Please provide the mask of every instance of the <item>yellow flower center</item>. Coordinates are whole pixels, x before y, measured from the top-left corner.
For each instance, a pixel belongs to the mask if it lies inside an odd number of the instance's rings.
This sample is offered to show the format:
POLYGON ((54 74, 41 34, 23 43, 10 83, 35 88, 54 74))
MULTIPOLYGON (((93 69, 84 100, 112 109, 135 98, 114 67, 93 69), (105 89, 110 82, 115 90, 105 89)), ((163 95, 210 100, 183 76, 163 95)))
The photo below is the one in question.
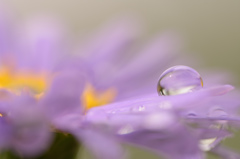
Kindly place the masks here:
POLYGON ((4 67, 0 68, 0 88, 8 89, 9 90, 13 92, 16 92, 22 89, 28 88, 27 89, 32 91, 37 94, 40 93, 41 93, 46 89, 47 85, 47 80, 46 75, 42 74, 36 74, 31 72, 21 71, 15 71, 15 70, 8 67, 4 67))
POLYGON ((91 84, 87 84, 81 98, 82 99, 82 103, 85 107, 86 110, 88 110, 94 107, 104 105, 109 103, 113 101, 116 96, 117 92, 116 89, 112 88, 110 88, 102 92, 97 92, 91 84))
MULTIPOLYGON (((11 67, 4 67, 0 68, 0 88, 6 89, 16 94, 20 94, 20 90, 24 90, 25 88, 27 91, 31 90, 33 94, 34 93, 35 98, 37 99, 41 98, 44 94, 44 92, 46 89, 49 81, 46 79, 49 79, 47 75, 45 74, 37 74, 32 72, 28 72, 20 70, 15 71, 15 69, 11 69, 11 67)), ((86 111, 94 107, 104 105, 109 103, 113 101, 116 96, 117 92, 114 88, 110 88, 102 92, 97 91, 91 84, 87 84, 81 98, 82 103, 85 108, 86 111)), ((5 97, 4 94, 0 96, 1 98, 5 97)), ((0 114, 1 118, 2 114, 0 114)))

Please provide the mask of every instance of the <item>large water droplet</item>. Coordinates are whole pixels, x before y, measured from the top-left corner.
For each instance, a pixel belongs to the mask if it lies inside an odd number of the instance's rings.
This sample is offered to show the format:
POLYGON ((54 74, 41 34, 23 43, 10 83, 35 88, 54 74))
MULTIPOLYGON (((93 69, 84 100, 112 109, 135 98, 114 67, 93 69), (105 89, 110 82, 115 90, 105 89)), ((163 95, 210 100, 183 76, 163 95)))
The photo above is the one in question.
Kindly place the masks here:
POLYGON ((194 91, 199 89, 203 87, 203 82, 199 73, 195 70, 189 67, 181 65, 179 65, 170 68, 163 72, 158 80, 157 89, 159 95, 173 95, 182 94, 194 91))

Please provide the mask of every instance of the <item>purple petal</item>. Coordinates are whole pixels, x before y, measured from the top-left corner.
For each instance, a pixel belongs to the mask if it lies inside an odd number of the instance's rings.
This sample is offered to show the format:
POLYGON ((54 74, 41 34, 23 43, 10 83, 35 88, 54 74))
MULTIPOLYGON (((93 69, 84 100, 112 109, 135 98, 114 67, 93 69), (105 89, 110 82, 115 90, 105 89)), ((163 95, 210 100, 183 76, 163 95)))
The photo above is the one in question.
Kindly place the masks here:
POLYGON ((155 89, 156 81, 152 79, 158 79, 158 75, 168 66, 171 64, 176 54, 180 50, 176 41, 176 37, 169 34, 165 34, 167 35, 162 35, 158 37, 152 41, 150 43, 136 58, 127 64, 125 64, 123 68, 118 70, 117 73, 112 74, 112 78, 113 85, 117 86, 120 92, 125 92, 122 96, 131 96, 134 94, 138 93, 142 94, 154 91, 155 89), (132 92, 132 94, 126 94, 126 92, 132 92), (147 90, 148 87, 148 92, 147 90))
POLYGON ((137 131, 130 134, 119 136, 123 139, 122 140, 128 143, 131 143, 135 145, 149 149, 157 153, 162 154, 166 156, 171 158, 182 159, 202 159, 205 157, 204 156, 201 152, 198 147, 198 139, 185 128, 183 127, 176 127, 171 131, 165 131, 167 132, 161 131, 145 131, 147 130, 137 131))
POLYGON ((38 155, 47 149, 51 141, 51 134, 49 131, 49 126, 42 110, 37 104, 34 98, 25 95, 21 95, 23 96, 12 98, 12 101, 7 101, 8 109, 6 113, 2 118, 6 119, 6 123, 10 129, 2 130, 1 128, 1 132, 4 131, 9 130, 8 139, 7 144, 5 148, 10 148, 14 150, 17 154, 25 156, 33 156, 38 155))
POLYGON ((161 111, 153 113, 148 113, 144 112, 140 113, 132 113, 120 114, 116 113, 108 114, 99 114, 98 115, 99 111, 95 112, 96 113, 90 111, 86 118, 87 122, 91 124, 96 128, 100 129, 105 128, 105 131, 109 131, 117 135, 122 141, 136 145, 142 147, 149 149, 157 153, 172 157, 173 158, 181 158, 185 159, 196 158, 202 158, 202 155, 198 147, 198 138, 192 134, 184 127, 178 122, 176 116, 171 112, 165 111, 161 111), (101 115, 105 115, 105 117, 100 118, 101 115), (182 143, 185 143, 185 146, 182 146, 182 143))
POLYGON ((218 146, 216 147, 211 151, 221 157, 223 159, 238 159, 240 158, 240 154, 237 153, 221 146, 218 146))
POLYGON ((195 92, 178 95, 172 96, 162 96, 154 95, 147 96, 140 98, 128 100, 129 101, 119 102, 115 103, 106 105, 102 107, 98 107, 92 108, 92 111, 98 110, 102 110, 108 113, 114 111, 118 113, 124 112, 122 113, 129 113, 133 112, 134 108, 144 109, 144 111, 147 111, 152 112, 155 110, 169 109, 173 109, 179 111, 189 110, 191 108, 199 104, 203 103, 209 99, 215 96, 220 96, 225 93, 226 93, 232 89, 232 86, 226 85, 222 85, 224 86, 217 86, 205 89, 200 90, 195 92))
POLYGON ((0 49, 1 63, 4 62, 3 59, 6 60, 7 57, 7 60, 13 60, 8 58, 11 58, 14 54, 15 45, 14 42, 14 38, 13 34, 14 30, 12 22, 12 17, 10 13, 9 12, 9 8, 3 3, 5 2, 0 2, 0 49))
POLYGON ((45 16, 40 17, 36 17, 27 23, 22 30, 19 31, 20 33, 19 45, 18 58, 20 64, 19 67, 23 67, 26 69, 35 69, 39 71, 48 71, 53 68, 63 55, 65 53, 67 42, 65 38, 62 34, 63 34, 63 30, 61 27, 60 23, 57 22, 56 19, 45 16))
POLYGON ((68 113, 60 116, 54 116, 56 117, 51 120, 53 121, 51 121, 55 128, 62 131, 70 133, 74 132, 75 130, 80 128, 82 124, 83 116, 82 118, 81 112, 75 111, 77 112, 72 113, 68 113))
POLYGON ((66 115, 70 113, 79 113, 80 116, 83 112, 83 110, 80 99, 82 92, 84 88, 85 80, 83 75, 78 72, 77 73, 74 69, 73 71, 67 70, 69 71, 64 71, 58 74, 57 74, 52 83, 51 86, 44 96, 42 100, 40 101, 45 110, 49 117, 53 119, 54 118, 58 116, 62 116, 66 115))
POLYGON ((86 129, 82 129, 82 130, 74 134, 78 137, 80 141, 84 143, 84 144, 97 159, 121 159, 125 158, 125 154, 121 147, 116 141, 113 137, 113 136, 99 132, 94 131, 96 130, 86 129))

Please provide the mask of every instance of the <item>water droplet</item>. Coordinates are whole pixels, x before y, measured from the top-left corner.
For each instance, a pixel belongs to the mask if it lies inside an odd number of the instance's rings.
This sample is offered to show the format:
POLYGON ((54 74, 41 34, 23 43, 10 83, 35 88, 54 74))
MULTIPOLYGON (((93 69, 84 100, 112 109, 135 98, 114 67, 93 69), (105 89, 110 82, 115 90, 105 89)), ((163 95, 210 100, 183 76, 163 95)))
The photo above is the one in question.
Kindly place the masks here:
POLYGON ((186 115, 190 118, 193 118, 197 116, 194 112, 191 112, 186 115))
MULTIPOLYGON (((201 150, 205 151, 209 151, 217 145, 218 145, 221 140, 221 138, 219 137, 214 137, 212 138, 204 139, 200 140, 200 141, 199 145, 201 150)), ((223 109, 219 108, 214 108, 209 112, 208 116, 211 117, 219 118, 223 117, 227 117, 228 115, 223 109)), ((215 129, 221 131, 223 129, 227 129, 227 121, 225 120, 216 120, 215 122, 217 123, 210 125, 210 127, 208 128, 215 129)))
POLYGON ((160 112, 152 113, 146 116, 142 125, 145 129, 154 130, 165 130, 171 127, 172 127, 172 125, 176 122, 176 118, 175 117, 172 113, 166 111, 162 111, 160 112))
POLYGON ((113 114, 116 114, 116 111, 114 110, 110 112, 113 114))
POLYGON ((216 108, 212 110, 208 113, 209 118, 210 117, 227 117, 228 115, 223 109, 219 108, 216 108))
POLYGON ((139 106, 139 111, 144 111, 145 109, 145 107, 143 106, 139 106))
POLYGON ((159 95, 175 95, 182 94, 194 91, 199 89, 203 87, 203 82, 199 73, 195 70, 191 68, 186 66, 179 65, 170 68, 163 72, 158 80, 157 89, 159 95))
POLYGON ((139 106, 133 106, 130 110, 135 113, 141 112, 145 111, 145 106, 141 105, 139 106))
POLYGON ((171 109, 172 107, 171 103, 167 101, 162 101, 164 102, 159 103, 158 107, 161 109, 171 109))
POLYGON ((204 139, 200 140, 199 145, 200 149, 203 151, 209 151, 216 146, 217 138, 210 138, 208 139, 204 139))
POLYGON ((124 126, 118 130, 118 134, 121 135, 123 135, 131 133, 135 130, 134 129, 131 125, 126 125, 124 126))
POLYGON ((216 121, 218 127, 228 128, 227 127, 228 120, 227 122, 226 118, 228 117, 228 113, 223 110, 224 109, 219 108, 215 108, 213 109, 208 113, 208 117, 219 118, 219 120, 215 120, 215 123, 216 121))

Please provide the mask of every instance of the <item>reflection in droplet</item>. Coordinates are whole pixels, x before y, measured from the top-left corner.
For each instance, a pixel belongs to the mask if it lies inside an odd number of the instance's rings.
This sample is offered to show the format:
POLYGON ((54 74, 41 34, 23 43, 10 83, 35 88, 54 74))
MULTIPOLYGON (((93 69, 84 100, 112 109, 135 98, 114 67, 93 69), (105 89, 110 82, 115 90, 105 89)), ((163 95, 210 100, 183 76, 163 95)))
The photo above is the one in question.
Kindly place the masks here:
POLYGON ((199 146, 202 151, 209 151, 213 148, 214 148, 216 140, 218 139, 216 138, 211 138, 209 139, 204 139, 200 140, 199 146))
MULTIPOLYGON (((214 138, 204 139, 200 140, 199 146, 201 149, 201 150, 205 151, 209 151, 217 145, 221 140, 221 138, 217 137, 212 137, 214 138)), ((215 108, 211 110, 208 114, 209 117, 219 118, 221 119, 223 117, 227 117, 228 115, 223 109, 219 108, 215 108)), ((211 129, 215 129, 221 131, 223 129, 227 129, 227 121, 225 120, 215 120, 215 123, 211 125, 210 126, 211 129)))
POLYGON ((182 94, 194 91, 199 89, 203 87, 203 82, 199 73, 190 67, 179 65, 170 68, 163 72, 158 80, 157 89, 159 95, 173 95, 182 94))
POLYGON ((228 121, 225 119, 224 118, 228 117, 228 113, 223 110, 224 109, 219 108, 215 108, 208 113, 208 117, 212 117, 217 119, 218 117, 219 119, 220 120, 215 120, 215 124, 216 122, 215 126, 216 128, 216 126, 220 128, 218 129, 223 128, 227 128, 228 126, 228 121))

